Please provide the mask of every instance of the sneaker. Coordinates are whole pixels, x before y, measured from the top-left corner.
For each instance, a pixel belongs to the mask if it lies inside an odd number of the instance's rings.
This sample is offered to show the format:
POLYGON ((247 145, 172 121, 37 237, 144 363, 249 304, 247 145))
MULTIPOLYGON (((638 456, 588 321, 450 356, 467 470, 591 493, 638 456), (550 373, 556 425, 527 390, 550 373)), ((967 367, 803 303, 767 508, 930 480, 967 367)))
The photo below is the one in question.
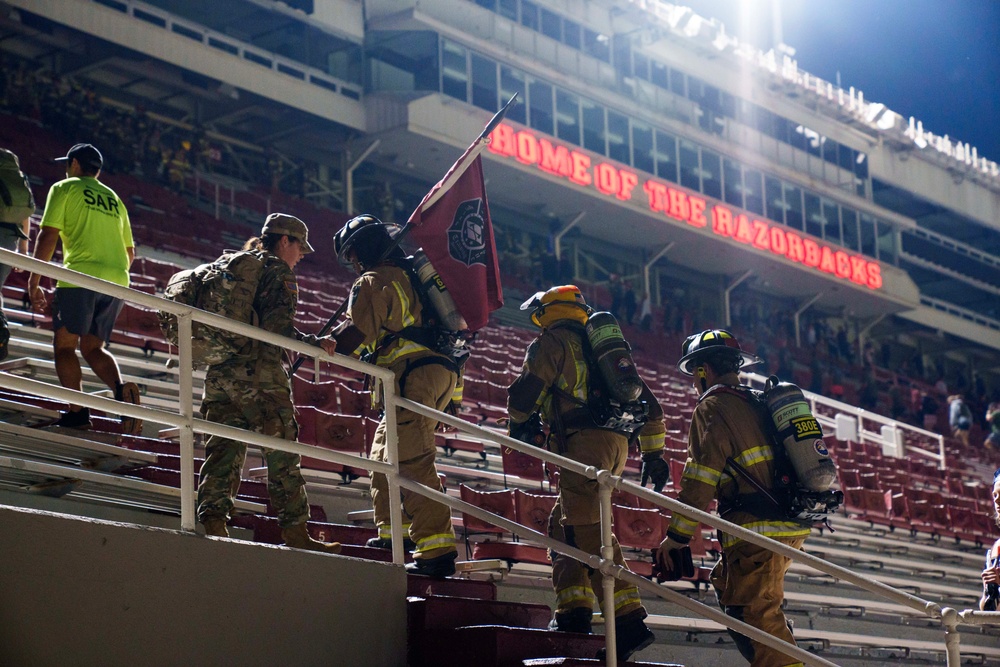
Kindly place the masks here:
MULTIPOLYGON (((643 608, 615 619, 617 644, 616 653, 619 662, 625 662, 635 653, 649 646, 655 641, 655 637, 645 624, 643 620, 646 614, 643 608)), ((606 656, 606 649, 602 648, 597 653, 597 659, 603 661, 606 656)))
POLYGON ((83 408, 78 411, 68 411, 62 414, 61 417, 52 425, 64 428, 81 429, 88 429, 92 427, 89 410, 88 408, 83 408))
MULTIPOLYGON (((118 384, 115 391, 115 398, 119 401, 136 405, 140 405, 140 391, 138 385, 132 382, 127 382, 118 384)), ((141 434, 143 421, 140 419, 123 415, 121 417, 122 433, 129 435, 137 435, 141 434)))
MULTIPOLYGON (((388 538, 373 537, 366 542, 366 547, 373 548, 392 550, 392 540, 388 538)), ((404 538, 403 549, 404 547, 404 552, 411 552, 415 550, 416 546, 414 542, 408 538, 404 538)))
POLYGON ((456 570, 455 562, 457 558, 457 552, 451 552, 437 557, 426 559, 415 559, 404 567, 408 574, 416 574, 439 578, 447 577, 455 574, 456 570))

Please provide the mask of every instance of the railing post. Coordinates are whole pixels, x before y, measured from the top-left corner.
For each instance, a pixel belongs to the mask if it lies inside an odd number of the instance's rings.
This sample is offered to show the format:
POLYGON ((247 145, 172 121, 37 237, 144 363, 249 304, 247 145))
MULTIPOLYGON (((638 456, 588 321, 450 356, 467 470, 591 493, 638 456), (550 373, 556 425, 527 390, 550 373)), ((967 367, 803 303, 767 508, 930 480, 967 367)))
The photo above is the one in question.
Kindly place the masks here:
POLYGON ((941 610, 942 618, 941 616, 942 623, 945 629, 945 646, 947 661, 947 667, 960 667, 961 663, 960 642, 960 634, 958 630, 958 625, 960 620, 960 616, 956 609, 946 607, 941 610))
POLYGON ((194 531, 196 522, 195 511, 194 467, 193 394, 192 337, 192 319, 190 311, 177 315, 178 326, 179 382, 179 411, 185 423, 179 428, 180 450, 181 514, 181 530, 194 531))
POLYGON ((388 383, 380 380, 376 388, 381 385, 386 426, 386 441, 387 463, 393 466, 393 471, 387 476, 388 486, 388 498, 392 546, 393 563, 399 565, 404 563, 401 498, 398 480, 399 471, 397 414, 395 389, 394 382, 388 383))
MULTIPOLYGON (((617 667, 615 609, 615 590, 616 578, 602 568, 603 607, 602 612, 604 618, 606 645, 606 666, 611 667, 617 667)), ((600 471, 599 476, 599 489, 601 532, 601 557, 605 564, 614 564, 613 530, 612 525, 612 488, 607 482, 607 471, 600 471)))

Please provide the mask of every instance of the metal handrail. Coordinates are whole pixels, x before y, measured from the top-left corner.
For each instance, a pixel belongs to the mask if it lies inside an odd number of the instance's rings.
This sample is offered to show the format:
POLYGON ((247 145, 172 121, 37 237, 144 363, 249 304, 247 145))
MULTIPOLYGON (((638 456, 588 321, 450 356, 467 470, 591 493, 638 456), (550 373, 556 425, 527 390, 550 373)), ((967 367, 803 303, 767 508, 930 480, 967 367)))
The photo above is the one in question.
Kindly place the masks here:
MULTIPOLYGON (((613 562, 611 492, 622 488, 650 502, 770 550, 934 618, 941 619, 946 631, 945 644, 949 667, 961 665, 957 626, 961 622, 1000 625, 1000 614, 971 611, 958 612, 868 578, 647 489, 604 470, 597 469, 497 433, 396 395, 393 372, 338 354, 331 356, 319 348, 217 315, 75 272, 60 266, 0 249, 0 263, 60 279, 153 309, 177 314, 179 329, 179 413, 132 405, 4 373, 4 380, 10 387, 35 394, 179 427, 181 443, 181 528, 194 531, 193 436, 195 432, 239 440, 247 443, 387 474, 390 497, 397 497, 402 487, 538 542, 555 551, 588 564, 604 574, 604 604, 613 604, 614 579, 618 578, 813 666, 837 667, 833 663, 735 619, 717 610, 636 575, 613 562), (384 463, 319 447, 259 434, 193 417, 191 347, 191 321, 224 329, 375 377, 381 384, 386 417, 388 462, 384 463), (592 555, 492 513, 399 475, 396 407, 440 421, 459 430, 529 455, 597 481, 600 487, 602 542, 601 556, 592 555)), ((400 503, 390 503, 393 563, 403 564, 400 503)), ((616 642, 614 623, 606 623, 607 665, 617 667, 616 642)), ((606 620, 615 615, 605 612, 606 620)))

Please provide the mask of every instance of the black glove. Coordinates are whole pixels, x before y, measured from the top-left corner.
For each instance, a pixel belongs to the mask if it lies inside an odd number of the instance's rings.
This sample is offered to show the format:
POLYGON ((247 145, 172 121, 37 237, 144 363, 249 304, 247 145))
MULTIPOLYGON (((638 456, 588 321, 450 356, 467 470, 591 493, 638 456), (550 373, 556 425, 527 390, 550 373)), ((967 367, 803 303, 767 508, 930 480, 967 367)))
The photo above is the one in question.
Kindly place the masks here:
POLYGON ((670 468, 669 463, 662 458, 662 451, 657 451, 644 454, 642 458, 641 477, 640 486, 646 486, 647 481, 652 481, 653 485, 653 490, 658 493, 662 492, 663 487, 670 478, 670 468))
POLYGON ((689 546, 676 541, 670 537, 666 537, 654 554, 653 576, 659 581, 676 581, 684 577, 693 577, 695 573, 691 550, 689 546))
POLYGON ((536 446, 541 447, 545 445, 546 437, 543 424, 538 413, 534 413, 524 422, 519 423, 511 421, 508 428, 509 436, 517 440, 536 446))

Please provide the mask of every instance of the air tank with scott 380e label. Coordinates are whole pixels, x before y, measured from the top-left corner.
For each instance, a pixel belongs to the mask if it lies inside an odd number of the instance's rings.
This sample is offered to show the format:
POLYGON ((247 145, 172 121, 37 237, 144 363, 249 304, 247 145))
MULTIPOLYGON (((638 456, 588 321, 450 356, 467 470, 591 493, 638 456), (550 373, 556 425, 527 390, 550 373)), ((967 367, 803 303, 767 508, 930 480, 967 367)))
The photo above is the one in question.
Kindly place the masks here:
POLYGON ((823 432, 800 388, 792 383, 780 382, 776 376, 770 376, 765 384, 764 399, 769 410, 780 441, 784 444, 785 449, 802 487, 815 492, 828 491, 837 479, 836 469, 823 440, 823 432))

